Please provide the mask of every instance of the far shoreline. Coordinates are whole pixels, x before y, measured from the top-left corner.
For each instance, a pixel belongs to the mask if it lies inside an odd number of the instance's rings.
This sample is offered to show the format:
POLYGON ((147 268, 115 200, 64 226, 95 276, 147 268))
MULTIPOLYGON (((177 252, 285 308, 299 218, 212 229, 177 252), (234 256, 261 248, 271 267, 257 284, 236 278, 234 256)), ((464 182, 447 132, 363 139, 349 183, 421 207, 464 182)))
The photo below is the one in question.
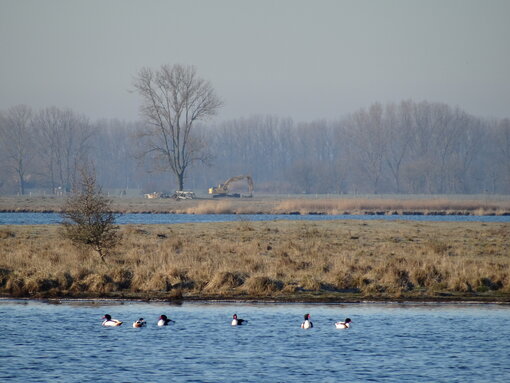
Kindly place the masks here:
MULTIPOLYGON (((159 214, 192 215, 237 215, 241 216, 246 215, 286 215, 290 216, 313 215, 334 216, 338 215, 353 216, 413 216, 469 216, 476 217, 505 216, 510 216, 510 211, 495 213, 475 214, 474 212, 466 211, 380 211, 372 211, 368 210, 364 211, 349 212, 349 211, 336 214, 331 214, 323 212, 318 212, 312 211, 305 213, 297 211, 273 213, 269 212, 244 212, 240 213, 236 212, 228 213, 206 213, 202 214, 191 212, 161 211, 134 211, 126 212, 113 210, 111 213, 120 215, 127 214, 159 214)), ((12 209, 1 209, 0 213, 29 213, 52 214, 60 214, 60 210, 13 209, 12 209)))
MULTIPOLYGON (((149 199, 140 197, 110 197, 112 213, 121 214, 212 214, 261 215, 265 214, 286 215, 395 215, 401 216, 418 215, 452 216, 456 215, 477 216, 510 216, 510 196, 502 195, 444 195, 440 196, 408 195, 369 195, 365 196, 349 195, 275 195, 256 196, 252 198, 217 198, 203 197, 187 200, 177 200, 170 198, 149 199)), ((60 213, 66 196, 0 196, 0 213, 60 213)))

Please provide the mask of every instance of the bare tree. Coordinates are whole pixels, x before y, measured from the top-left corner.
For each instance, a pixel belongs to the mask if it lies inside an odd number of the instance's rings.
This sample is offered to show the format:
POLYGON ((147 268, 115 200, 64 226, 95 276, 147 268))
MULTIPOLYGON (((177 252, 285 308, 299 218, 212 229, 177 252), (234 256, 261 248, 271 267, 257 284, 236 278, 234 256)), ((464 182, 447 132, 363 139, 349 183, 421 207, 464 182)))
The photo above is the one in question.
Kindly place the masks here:
POLYGON ((140 175, 145 176, 144 168, 137 168, 135 158, 136 154, 134 149, 135 145, 136 133, 141 124, 132 123, 116 120, 100 120, 95 124, 97 127, 97 133, 92 138, 91 145, 94 149, 94 162, 96 165, 98 181, 106 188, 116 188, 121 189, 121 194, 131 187, 135 179, 140 175))
POLYGON ((386 132, 384 132, 383 119, 383 109, 381 105, 377 103, 370 106, 368 112, 363 109, 357 112, 352 115, 349 122, 350 128, 347 132, 350 136, 349 140, 353 145, 352 151, 359 167, 361 169, 371 185, 371 192, 375 194, 379 193, 380 183, 383 176, 383 168, 387 142, 386 132))
POLYGON ((32 122, 32 112, 31 108, 25 105, 19 105, 9 108, 4 116, 0 116, 0 139, 1 155, 8 166, 16 175, 18 187, 18 193, 21 195, 25 194, 25 188, 27 172, 29 170, 35 153, 34 148, 34 132, 32 122))
POLYGON ((414 123, 411 115, 412 105, 411 101, 403 101, 398 107, 394 105, 390 105, 386 107, 386 121, 387 143, 387 149, 385 152, 386 162, 393 178, 395 186, 396 193, 401 193, 401 178, 402 168, 410 148, 414 123))
POLYGON ((510 119, 506 118, 499 122, 496 132, 496 140, 495 144, 496 150, 496 154, 499 161, 499 166, 501 169, 499 173, 501 178, 507 186, 506 192, 508 193, 510 190, 510 119))
POLYGON ((52 191, 57 185, 69 192, 76 177, 77 168, 85 163, 88 150, 88 144, 94 133, 94 130, 86 117, 78 114, 69 109, 61 109, 54 107, 50 107, 40 111, 35 119, 35 124, 40 133, 41 139, 39 143, 39 149, 52 185, 52 191))
POLYGON ((209 158, 205 148, 205 141, 193 132, 195 122, 206 119, 215 114, 223 103, 216 94, 211 84, 198 76, 195 68, 191 66, 173 65, 163 65, 157 70, 146 68, 141 69, 134 81, 134 86, 143 99, 141 111, 147 126, 140 136, 143 140, 143 155, 152 155, 156 162, 158 170, 166 171, 170 170, 177 177, 179 190, 183 190, 186 171, 195 161, 205 161, 209 158))

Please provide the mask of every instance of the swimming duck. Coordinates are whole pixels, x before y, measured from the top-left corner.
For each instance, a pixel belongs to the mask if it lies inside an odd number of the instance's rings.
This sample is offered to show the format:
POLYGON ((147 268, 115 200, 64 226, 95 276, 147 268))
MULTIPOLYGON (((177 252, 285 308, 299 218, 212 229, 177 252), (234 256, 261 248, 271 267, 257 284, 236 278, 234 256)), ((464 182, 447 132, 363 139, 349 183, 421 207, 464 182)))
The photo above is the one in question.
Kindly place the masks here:
POLYGON ((350 323, 352 323, 351 319, 350 318, 346 318, 344 322, 337 322, 335 323, 335 327, 338 329, 346 329, 350 328, 350 323))
POLYGON ((159 326, 165 326, 169 324, 169 322, 176 322, 172 320, 166 317, 168 316, 164 315, 161 315, 157 324, 159 326))
POLYGON ((146 320, 145 322, 144 318, 139 318, 138 320, 133 323, 133 327, 135 328, 139 328, 147 326, 146 325, 146 320))
POLYGON ((313 328, 313 324, 310 320, 310 314, 305 314, 304 317, 304 321, 301 325, 301 328, 306 329, 313 328))
POLYGON ((109 314, 105 314, 103 318, 101 319, 104 319, 102 323, 102 327, 103 326, 111 327, 120 326, 123 322, 116 319, 112 319, 112 318, 109 314))
POLYGON ((246 323, 249 321, 242 319, 238 318, 236 313, 235 315, 234 313, 233 318, 233 319, 231 323, 232 326, 242 325, 245 321, 246 323))

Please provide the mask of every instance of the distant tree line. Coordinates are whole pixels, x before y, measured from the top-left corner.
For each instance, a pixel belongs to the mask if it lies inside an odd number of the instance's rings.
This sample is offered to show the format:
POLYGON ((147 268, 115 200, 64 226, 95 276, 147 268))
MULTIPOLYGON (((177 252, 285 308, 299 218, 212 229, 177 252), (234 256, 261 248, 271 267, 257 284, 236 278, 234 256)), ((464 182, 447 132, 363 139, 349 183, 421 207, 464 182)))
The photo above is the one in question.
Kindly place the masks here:
POLYGON ((202 123, 195 127, 195 138, 201 142, 202 154, 207 160, 190 167, 182 180, 177 180, 171 174, 156 172, 150 156, 139 157, 146 127, 142 122, 127 122, 115 120, 93 121, 73 110, 51 107, 36 111, 25 105, 14 106, 0 112, 0 194, 25 194, 30 191, 64 194, 71 190, 81 164, 91 161, 97 172, 97 182, 106 190, 121 194, 133 190, 141 192, 172 191, 182 186, 186 189, 205 193, 208 188, 236 175, 251 174, 255 183, 255 192, 272 193, 411 193, 415 194, 476 193, 510 193, 510 119, 482 119, 446 104, 407 100, 397 104, 382 105, 377 103, 336 121, 322 120, 299 124, 292 120, 273 116, 256 116, 215 123, 202 123))

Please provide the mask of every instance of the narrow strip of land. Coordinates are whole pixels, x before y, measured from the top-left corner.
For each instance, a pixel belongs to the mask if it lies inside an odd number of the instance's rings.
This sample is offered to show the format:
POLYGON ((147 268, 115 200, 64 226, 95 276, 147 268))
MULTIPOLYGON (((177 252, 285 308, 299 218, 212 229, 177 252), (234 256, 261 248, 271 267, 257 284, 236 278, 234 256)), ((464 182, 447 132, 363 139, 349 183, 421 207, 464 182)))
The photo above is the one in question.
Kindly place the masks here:
MULTIPOLYGON (((400 196, 383 198, 374 196, 364 198, 355 196, 317 197, 303 197, 279 196, 275 195, 266 197, 217 199, 209 198, 201 198, 190 200, 176 200, 169 198, 150 199, 136 198, 111 197, 113 210, 118 213, 163 213, 186 214, 311 214, 337 215, 346 214, 404 215, 415 214, 438 215, 510 215, 510 196, 453 196, 433 197, 400 196)), ((0 200, 0 212, 60 212, 66 197, 49 196, 45 197, 15 196, 2 196, 0 200)))
POLYGON ((373 221, 333 221, 307 222, 289 221, 255 222, 243 220, 238 222, 165 225, 123 225, 120 229, 122 241, 103 265, 90 249, 76 248, 60 236, 56 225, 30 226, 0 226, 0 294, 9 297, 43 297, 157 299, 266 299, 284 301, 428 300, 432 301, 455 300, 510 302, 510 223, 373 221))

